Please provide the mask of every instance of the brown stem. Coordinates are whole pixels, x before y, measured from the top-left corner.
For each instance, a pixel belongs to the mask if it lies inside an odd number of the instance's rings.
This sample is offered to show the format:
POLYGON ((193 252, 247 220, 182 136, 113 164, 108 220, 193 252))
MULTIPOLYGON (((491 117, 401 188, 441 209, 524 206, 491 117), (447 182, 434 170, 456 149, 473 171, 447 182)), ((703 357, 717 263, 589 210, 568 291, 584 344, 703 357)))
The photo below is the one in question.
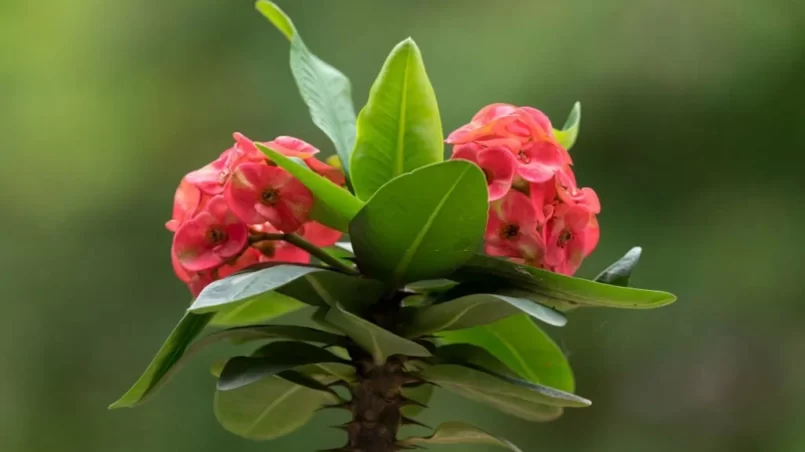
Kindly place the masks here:
POLYGON ((285 241, 297 247, 302 249, 323 262, 331 266, 347 273, 355 275, 360 274, 355 269, 329 254, 321 248, 309 242, 297 234, 291 233, 252 233, 249 238, 250 243, 256 243, 268 240, 281 241, 285 241))

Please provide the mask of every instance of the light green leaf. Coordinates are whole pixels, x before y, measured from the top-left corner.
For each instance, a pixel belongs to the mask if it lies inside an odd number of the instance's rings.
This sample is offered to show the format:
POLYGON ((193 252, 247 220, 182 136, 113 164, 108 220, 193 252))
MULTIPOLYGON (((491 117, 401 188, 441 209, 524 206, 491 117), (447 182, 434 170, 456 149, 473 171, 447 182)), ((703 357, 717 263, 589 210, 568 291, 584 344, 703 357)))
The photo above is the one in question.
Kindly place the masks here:
POLYGON ((611 265, 601 273, 594 279, 597 282, 619 286, 628 287, 631 274, 638 263, 642 253, 642 247, 634 247, 629 251, 620 259, 611 265))
POLYGON ((303 342, 280 341, 270 343, 260 349, 254 356, 248 357, 240 356, 229 359, 221 372, 217 387, 221 391, 233 390, 273 375, 302 366, 321 363, 345 363, 345 361, 325 349, 303 342))
POLYGON ((251 384, 229 391, 215 391, 214 409, 216 417, 223 427, 236 435, 253 440, 268 440, 278 438, 294 431, 309 421, 318 410, 325 406, 339 401, 337 397, 331 393, 296 384, 279 376, 271 376, 259 380, 251 384))
POLYGON ((210 323, 211 326, 227 327, 232 326, 250 325, 262 323, 269 321, 281 316, 309 306, 297 300, 277 292, 269 292, 258 296, 251 300, 237 305, 230 309, 225 309, 216 313, 210 323))
POLYGON ((281 338, 320 343, 328 345, 339 343, 343 337, 338 335, 306 327, 291 325, 267 325, 232 328, 210 334, 190 344, 203 328, 204 319, 209 320, 211 314, 197 315, 187 313, 183 319, 162 347, 153 361, 132 388, 118 401, 109 408, 130 407, 144 402, 169 382, 170 378, 181 370, 184 365, 201 350, 217 342, 229 340, 235 343, 243 343, 251 341, 276 338, 281 338), (178 340, 180 336, 186 337, 186 342, 178 340))
POLYGON ((462 365, 448 364, 439 364, 424 369, 419 375, 424 379, 445 389, 491 406, 503 412, 511 414, 527 420, 538 421, 547 421, 555 419, 561 415, 563 407, 585 407, 590 405, 589 401, 578 396, 548 387, 514 379, 462 365))
POLYGON ((289 17, 274 3, 264 0, 259 0, 255 6, 290 42, 290 67, 302 97, 309 109, 312 120, 331 140, 342 163, 345 174, 349 179, 350 167, 349 169, 350 158, 355 142, 356 117, 351 95, 351 88, 349 80, 344 74, 311 53, 307 48, 289 17))
POLYGON ((182 355, 192 342, 211 320, 212 314, 199 315, 190 313, 186 313, 168 337, 144 372, 129 390, 117 401, 110 405, 110 409, 126 407, 132 407, 144 401, 146 397, 153 392, 161 380, 165 378, 180 359, 182 355))
POLYGON ((306 166, 300 165, 293 160, 272 149, 260 143, 254 143, 257 147, 279 166, 289 172, 310 190, 314 198, 314 204, 310 214, 311 218, 325 225, 343 232, 347 231, 350 222, 365 204, 344 189, 335 184, 328 179, 315 173, 306 166))
POLYGON ((673 303, 677 298, 670 293, 659 291, 620 287, 568 276, 483 255, 476 255, 448 277, 454 280, 479 285, 489 292, 493 288, 499 288, 493 292, 524 298, 528 298, 543 304, 565 311, 580 307, 604 307, 634 309, 648 309, 661 307, 673 303))
POLYGON ((554 130, 554 135, 561 146, 568 150, 570 150, 574 145, 579 133, 581 114, 581 106, 580 102, 576 102, 573 107, 562 129, 560 130, 554 130))
POLYGON ((398 354, 400 355, 426 357, 432 355, 425 347, 417 343, 401 337, 377 325, 359 317, 347 311, 341 306, 337 304, 327 312, 325 320, 342 331, 362 348, 371 354, 376 364, 383 364, 389 356, 398 354))
POLYGON ((447 422, 438 426, 432 435, 428 437, 414 437, 405 439, 402 443, 406 445, 414 446, 420 444, 428 445, 433 444, 453 445, 456 444, 478 444, 498 446, 509 449, 514 452, 523 452, 509 441, 503 438, 496 437, 478 428, 471 425, 459 422, 447 422))
POLYGON ((395 177, 426 165, 442 161, 444 157, 443 137, 438 107, 434 91, 427 75, 420 51, 414 41, 409 38, 399 44, 392 50, 370 90, 368 102, 359 115, 357 121, 357 138, 351 160, 351 172, 353 188, 359 199, 367 200, 382 186, 395 177))
POLYGON ((525 315, 516 315, 490 324, 457 331, 446 331, 439 334, 442 342, 448 344, 470 344, 481 347, 501 361, 523 379, 568 392, 574 392, 575 388, 573 372, 563 352, 550 337, 525 315))
POLYGON ((372 303, 384 292, 383 283, 369 279, 350 275, 318 267, 285 264, 281 264, 258 270, 241 273, 216 281, 204 288, 189 309, 190 312, 199 313, 223 311, 229 311, 251 301, 265 305, 267 310, 273 309, 272 302, 277 300, 275 293, 298 300, 307 304, 317 306, 329 306, 338 301, 352 305, 372 303))
POLYGON ((423 280, 410 283, 405 286, 405 290, 410 292, 419 293, 444 292, 456 286, 459 283, 445 279, 434 279, 432 280, 423 280))
POLYGON ((564 326, 567 320, 562 313, 527 299, 491 294, 480 293, 468 295, 440 303, 428 306, 406 308, 405 336, 416 337, 440 331, 462 329, 492 323, 498 320, 518 314, 523 313, 552 325, 557 326, 564 326))
POLYGON ((359 267, 363 273, 398 287, 410 282, 443 277, 468 260, 482 244, 488 210, 486 182, 482 171, 469 161, 451 160, 427 166, 398 177, 381 188, 358 214, 350 225, 350 235, 359 267))

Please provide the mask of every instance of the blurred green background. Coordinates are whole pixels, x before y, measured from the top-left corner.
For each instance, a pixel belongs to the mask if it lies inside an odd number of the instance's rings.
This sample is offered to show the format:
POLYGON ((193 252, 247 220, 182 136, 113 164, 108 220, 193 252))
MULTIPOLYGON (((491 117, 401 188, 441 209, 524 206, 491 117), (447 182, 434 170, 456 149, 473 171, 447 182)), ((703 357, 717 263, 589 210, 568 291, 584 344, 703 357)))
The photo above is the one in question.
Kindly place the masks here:
MULTIPOLYGON (((440 393, 424 421, 434 424, 452 417, 475 423, 520 445, 524 451, 805 451, 805 310, 802 269, 805 138, 805 3, 795 0, 434 1, 281 1, 313 51, 352 77, 356 107, 364 104, 368 88, 393 44, 411 35, 421 47, 440 103, 446 133, 464 123, 483 105, 499 101, 539 107, 561 124, 574 101, 583 101, 582 133, 573 153, 580 182, 597 190, 603 203, 601 244, 579 274, 588 278, 635 244, 646 250, 633 284, 676 292, 680 301, 667 309, 642 312, 594 310, 575 313, 567 328, 551 331, 575 367, 579 393, 595 401, 590 409, 569 411, 559 422, 533 425, 440 393)), ((300 136, 331 153, 328 139, 312 125, 288 70, 288 44, 254 9, 250 0, 204 1, 1 0, 0 5, 0 255, 3 316, 0 386, 0 452, 312 451, 340 444, 340 432, 320 427, 336 421, 325 413, 299 432, 272 443, 251 443, 230 435, 217 425, 211 409, 213 380, 205 370, 215 351, 198 359, 153 401, 135 410, 105 411, 146 365, 189 301, 187 291, 172 275, 168 254, 171 236, 162 226, 170 214, 174 188, 184 173, 207 162, 231 144, 234 130, 265 141, 281 134, 300 136)), ((492 449, 457 446, 435 450, 483 451, 492 449)))

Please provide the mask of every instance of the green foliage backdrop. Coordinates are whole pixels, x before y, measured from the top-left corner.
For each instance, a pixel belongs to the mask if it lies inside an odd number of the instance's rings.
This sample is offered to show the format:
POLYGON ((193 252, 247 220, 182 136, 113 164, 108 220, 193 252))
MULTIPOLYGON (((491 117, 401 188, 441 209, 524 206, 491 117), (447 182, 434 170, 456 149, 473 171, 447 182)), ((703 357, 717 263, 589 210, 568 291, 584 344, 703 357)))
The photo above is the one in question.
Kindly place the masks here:
MULTIPOLYGON (((596 401, 590 409, 569 412, 558 422, 535 426, 438 392, 425 421, 435 426, 447 417, 481 424, 525 450, 598 451, 798 451, 805 448, 805 365, 805 311, 801 285, 802 224, 805 104, 805 5, 791 0, 704 0, 689 8, 676 1, 430 1, 395 1, 281 1, 314 52, 352 77, 355 105, 362 106, 389 48, 410 34, 421 48, 439 103, 445 132, 465 123, 483 105, 498 101, 537 106, 551 115, 558 128, 576 99, 584 103, 584 124, 573 151, 580 183, 594 187, 603 200, 602 243, 579 273, 588 278, 639 243, 645 251, 633 285, 666 289, 680 296, 676 305, 656 311, 585 310, 563 330, 550 330, 574 365, 578 391, 596 401)), ((211 396, 214 380, 204 367, 223 352, 207 351, 157 399, 137 410, 105 411, 152 356, 190 297, 172 274, 168 254, 170 234, 161 227, 170 214, 172 192, 186 169, 204 164, 230 144, 233 130, 259 140, 282 134, 301 136, 331 154, 326 136, 311 124, 287 67, 288 45, 253 8, 251 1, 174 1, 108 2, 96 0, 4 0, 0 5, 0 282, 3 312, 0 385, 0 450, 13 452, 66 451, 124 452, 310 450, 337 442, 341 433, 320 427, 340 423, 339 414, 324 414, 295 434, 270 444, 250 443, 228 434, 215 423, 211 396)), ((498 450, 458 446, 464 451, 498 450)))

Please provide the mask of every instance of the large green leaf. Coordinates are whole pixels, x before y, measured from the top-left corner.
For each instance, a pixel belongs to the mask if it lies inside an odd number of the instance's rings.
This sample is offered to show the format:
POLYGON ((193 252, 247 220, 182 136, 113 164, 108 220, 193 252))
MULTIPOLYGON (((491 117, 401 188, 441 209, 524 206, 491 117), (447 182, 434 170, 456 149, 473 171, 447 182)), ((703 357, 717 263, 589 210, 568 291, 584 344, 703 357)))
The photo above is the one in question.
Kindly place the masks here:
POLYGON ((389 356, 398 354, 400 355, 426 357, 431 353, 423 346, 417 343, 401 337, 375 324, 350 313, 341 306, 337 304, 327 312, 325 320, 338 328, 351 338, 358 345, 372 355, 374 361, 378 364, 384 363, 389 356))
POLYGON ((302 97, 309 108, 313 122, 332 140, 346 174, 349 178, 350 155, 355 143, 356 117, 352 100, 350 82, 345 75, 310 52, 289 18, 276 4, 265 0, 259 0, 255 6, 290 42, 290 67, 302 97))
POLYGON ((486 182, 482 171, 469 161, 452 160, 427 166, 398 177, 381 188, 358 214, 350 225, 350 235, 359 265, 363 273, 385 281, 394 287, 413 281, 439 278, 449 273, 469 259, 482 244, 488 211, 486 182))
POLYGON ((297 300, 277 292, 269 292, 258 296, 251 300, 238 304, 230 309, 224 309, 215 313, 215 315, 210 322, 211 326, 225 327, 257 324, 266 322, 281 316, 309 306, 297 300))
POLYGON ((199 315, 190 313, 186 313, 160 348, 156 355, 143 373, 130 389, 117 401, 110 405, 110 409, 135 406, 143 401, 167 375, 180 359, 182 355, 192 342, 211 320, 213 314, 205 314, 199 315))
POLYGON ((314 198, 314 204, 310 214, 311 218, 325 225, 343 232, 347 232, 349 223, 365 204, 343 188, 335 184, 328 179, 315 173, 306 166, 302 165, 278 152, 259 143, 254 144, 275 163, 290 173, 310 190, 314 198))
POLYGON ((430 384, 423 384, 415 386, 402 388, 402 396, 408 399, 408 403, 402 407, 401 411, 404 416, 411 418, 416 416, 422 412, 426 407, 430 400, 434 391, 434 386, 430 384))
POLYGON ((642 253, 642 247, 633 247, 620 259, 611 265, 601 273, 594 279, 597 282, 619 286, 628 287, 631 274, 638 263, 642 253))
POLYGON ((498 320, 518 314, 523 313, 552 325, 557 326, 564 326, 567 320, 564 314, 548 307, 543 306, 531 300, 494 294, 486 294, 482 293, 468 295, 441 303, 428 306, 406 308, 405 334, 409 337, 416 337, 440 331, 462 329, 492 323, 498 320))
POLYGON ((346 363, 343 359, 322 348, 303 342, 280 341, 267 344, 254 356, 247 357, 240 356, 229 359, 223 369, 218 380, 217 389, 224 391, 233 390, 273 375, 302 366, 321 363, 346 363))
POLYGON ((479 326, 463 330, 441 332, 439 335, 443 343, 452 344, 472 344, 485 349, 521 377, 531 382, 541 384, 568 392, 573 392, 575 388, 573 372, 563 352, 547 334, 525 315, 516 315, 488 325, 479 326))
POLYGON ((281 338, 320 343, 329 345, 339 343, 343 336, 296 325, 267 325, 232 328, 210 334, 190 344, 206 325, 205 320, 209 320, 211 314, 196 315, 188 313, 175 329, 146 370, 130 390, 119 400, 109 407, 111 408, 130 407, 144 402, 169 382, 170 378, 177 373, 193 356, 206 347, 220 341, 227 340, 238 343, 267 339, 281 338))
POLYGON ((427 75, 420 51, 414 41, 409 38, 399 44, 392 50, 370 90, 368 102, 359 115, 357 121, 357 137, 354 151, 351 157, 351 173, 353 187, 358 198, 366 201, 382 186, 395 177, 428 164, 442 161, 444 157, 443 137, 438 107, 435 94, 427 75))
POLYGON ((451 279, 481 286, 486 290, 507 295, 528 298, 543 304, 565 311, 580 307, 604 307, 634 309, 649 309, 664 306, 674 302, 677 298, 668 292, 620 287, 568 276, 483 255, 476 255, 450 276, 451 279))
POLYGON ((489 405, 501 411, 532 421, 546 421, 555 419, 561 415, 563 407, 585 407, 591 405, 588 400, 572 394, 545 386, 511 378, 463 365, 449 364, 441 364, 428 367, 419 374, 422 378, 443 388, 469 398, 489 405))
POLYGON ((503 438, 496 437, 478 428, 471 425, 459 422, 447 422, 438 426, 432 435, 428 437, 414 437, 408 438, 402 441, 403 445, 409 446, 437 444, 439 445, 470 444, 478 444, 498 446, 509 449, 514 452, 523 452, 509 441, 503 438))
POLYGON ((253 440, 267 440, 276 438, 292 432, 307 423, 320 408, 340 401, 337 397, 329 392, 309 388, 278 376, 270 376, 230 391, 215 391, 214 409, 216 417, 223 427, 236 435, 253 440))
POLYGON ((310 305, 319 306, 330 306, 336 302, 350 303, 350 306, 370 304, 384 292, 383 284, 378 281, 342 273, 319 267, 283 264, 263 269, 236 274, 221 280, 216 281, 204 288, 189 309, 190 312, 201 313, 233 310, 247 302, 264 304, 268 310, 274 309, 272 303, 278 299, 277 294, 286 297, 290 297, 310 305))
POLYGON ((570 150, 574 145, 579 133, 581 114, 581 106, 580 102, 576 102, 573 107, 562 129, 560 130, 554 130, 554 134, 557 140, 565 149, 570 150))

